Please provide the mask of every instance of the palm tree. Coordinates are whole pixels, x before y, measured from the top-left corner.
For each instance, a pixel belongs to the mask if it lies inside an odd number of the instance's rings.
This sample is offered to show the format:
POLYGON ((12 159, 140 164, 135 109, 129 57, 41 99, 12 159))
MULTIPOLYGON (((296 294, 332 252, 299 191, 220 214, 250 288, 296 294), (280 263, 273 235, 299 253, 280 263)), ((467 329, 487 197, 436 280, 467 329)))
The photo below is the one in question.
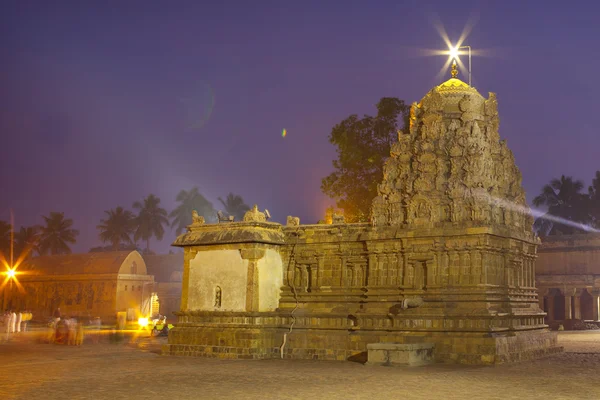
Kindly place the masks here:
POLYGON ((139 202, 133 203, 133 208, 139 210, 136 219, 135 217, 136 228, 134 234, 134 238, 136 241, 141 239, 146 241, 146 251, 150 253, 150 246, 149 242, 152 237, 156 237, 157 240, 162 240, 164 234, 164 230, 163 226, 168 226, 169 222, 167 218, 167 211, 159 206, 160 200, 156 195, 151 194, 143 200, 143 203, 139 202))
POLYGON ((246 212, 250 210, 250 207, 245 203, 243 199, 240 195, 236 195, 232 193, 229 193, 224 201, 220 196, 218 199, 224 207, 226 212, 230 215, 234 215, 236 220, 242 220, 246 212))
POLYGON ((571 234, 579 231, 584 230, 584 224, 589 222, 588 204, 588 196, 582 193, 584 186, 583 181, 563 176, 559 179, 552 179, 549 184, 545 185, 542 189, 542 193, 533 199, 534 206, 548 206, 548 212, 536 220, 534 229, 547 235, 566 234, 571 234), (556 221, 556 218, 566 221, 571 221, 582 226, 578 229, 575 225, 567 224, 556 221))
POLYGON ((596 229, 600 228, 600 171, 596 171, 595 176, 592 181, 592 185, 588 187, 589 204, 589 208, 590 220, 592 224, 596 229))
POLYGON ((46 225, 41 227, 39 249, 40 254, 44 255, 49 253, 53 255, 60 254, 70 254, 71 252, 69 245, 76 243, 76 238, 80 231, 71 228, 73 224, 73 219, 65 219, 63 212, 51 212, 48 217, 43 216, 46 225))
POLYGON ((10 250, 11 232, 11 224, 4 221, 0 221, 0 254, 4 255, 5 258, 8 259, 10 250))
POLYGON ((39 226, 32 226, 30 227, 21 227, 19 231, 15 233, 15 237, 14 237, 16 249, 15 254, 24 259, 35 252, 40 253, 39 248, 40 239, 41 239, 39 226))
POLYGON ((111 242, 114 251, 118 251, 121 243, 132 244, 131 236, 135 230, 135 217, 133 213, 119 206, 115 208, 117 209, 105 211, 107 218, 100 221, 102 223, 96 227, 100 232, 99 236, 102 243, 111 242))
POLYGON ((172 218, 171 227, 176 227, 176 234, 178 235, 185 230, 186 227, 192 223, 192 213, 195 209, 198 213, 198 214, 204 216, 206 220, 213 220, 215 213, 212 203, 207 200, 203 195, 199 193, 199 189, 196 186, 189 191, 181 190, 177 195, 176 200, 179 204, 168 216, 172 218))

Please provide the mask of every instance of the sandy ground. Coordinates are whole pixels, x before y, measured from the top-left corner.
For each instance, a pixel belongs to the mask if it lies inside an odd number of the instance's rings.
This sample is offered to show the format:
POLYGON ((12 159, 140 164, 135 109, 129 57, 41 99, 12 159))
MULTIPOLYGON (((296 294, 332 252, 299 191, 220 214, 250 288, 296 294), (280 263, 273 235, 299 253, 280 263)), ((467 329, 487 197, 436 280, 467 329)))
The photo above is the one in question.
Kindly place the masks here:
POLYGON ((445 365, 434 365, 414 368, 404 367, 374 367, 348 362, 271 360, 259 361, 228 361, 209 359, 162 356, 156 353, 163 339, 138 338, 136 344, 111 344, 106 340, 98 344, 85 344, 80 347, 36 343, 31 333, 24 334, 0 345, 0 399, 12 398, 23 399, 224 399, 465 399, 600 399, 600 332, 561 332, 559 338, 566 351, 562 354, 535 361, 491 367, 476 367, 445 365))

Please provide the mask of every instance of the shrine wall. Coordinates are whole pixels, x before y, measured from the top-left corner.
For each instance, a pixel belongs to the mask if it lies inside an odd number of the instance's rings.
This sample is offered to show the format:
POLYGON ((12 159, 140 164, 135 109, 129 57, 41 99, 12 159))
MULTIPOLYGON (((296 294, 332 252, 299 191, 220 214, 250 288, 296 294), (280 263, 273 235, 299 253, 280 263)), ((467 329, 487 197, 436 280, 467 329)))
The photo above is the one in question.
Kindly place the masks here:
POLYGON ((189 259, 189 276, 187 304, 187 310, 203 310, 244 311, 246 306, 246 291, 248 268, 248 260, 243 260, 240 251, 234 248, 224 248, 215 250, 198 251, 193 259, 189 259))

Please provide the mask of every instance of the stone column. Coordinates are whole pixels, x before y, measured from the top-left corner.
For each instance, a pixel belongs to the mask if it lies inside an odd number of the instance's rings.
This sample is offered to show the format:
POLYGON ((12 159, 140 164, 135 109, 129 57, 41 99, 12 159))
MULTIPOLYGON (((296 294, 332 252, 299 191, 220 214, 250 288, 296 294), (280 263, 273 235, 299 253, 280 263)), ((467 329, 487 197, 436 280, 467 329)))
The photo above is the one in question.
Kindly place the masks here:
POLYGON ((581 319, 581 299, 582 289, 576 289, 574 299, 574 319, 581 319))
POLYGON ((600 291, 598 290, 594 290, 589 294, 591 294, 593 299, 592 302, 592 318, 595 322, 596 321, 600 320, 600 291))
POLYGON ((574 297, 568 294, 570 293, 565 292, 565 297, 564 295, 565 301, 565 320, 571 319, 573 318, 572 313, 572 305, 571 307, 572 301, 572 297, 574 297))
POLYGON ((247 284, 246 289, 246 311, 259 311, 259 280, 257 263, 264 255, 266 251, 259 249, 241 249, 240 251, 242 259, 248 260, 247 284))
POLYGON ((197 251, 190 248, 184 248, 184 265, 182 277, 182 291, 180 307, 180 311, 187 311, 188 309, 189 288, 190 268, 190 261, 196 257, 197 251))

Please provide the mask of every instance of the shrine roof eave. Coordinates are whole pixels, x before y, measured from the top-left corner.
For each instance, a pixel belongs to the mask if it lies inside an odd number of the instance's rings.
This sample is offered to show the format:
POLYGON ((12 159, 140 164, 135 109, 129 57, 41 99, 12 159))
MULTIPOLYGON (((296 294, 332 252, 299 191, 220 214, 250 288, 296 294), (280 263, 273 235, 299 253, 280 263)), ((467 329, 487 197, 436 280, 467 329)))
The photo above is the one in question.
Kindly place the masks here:
POLYGON ((233 223, 209 224, 190 227, 188 232, 179 236, 171 245, 177 247, 218 245, 231 244, 254 243, 277 245, 282 245, 286 243, 281 224, 268 222, 235 222, 233 223))

